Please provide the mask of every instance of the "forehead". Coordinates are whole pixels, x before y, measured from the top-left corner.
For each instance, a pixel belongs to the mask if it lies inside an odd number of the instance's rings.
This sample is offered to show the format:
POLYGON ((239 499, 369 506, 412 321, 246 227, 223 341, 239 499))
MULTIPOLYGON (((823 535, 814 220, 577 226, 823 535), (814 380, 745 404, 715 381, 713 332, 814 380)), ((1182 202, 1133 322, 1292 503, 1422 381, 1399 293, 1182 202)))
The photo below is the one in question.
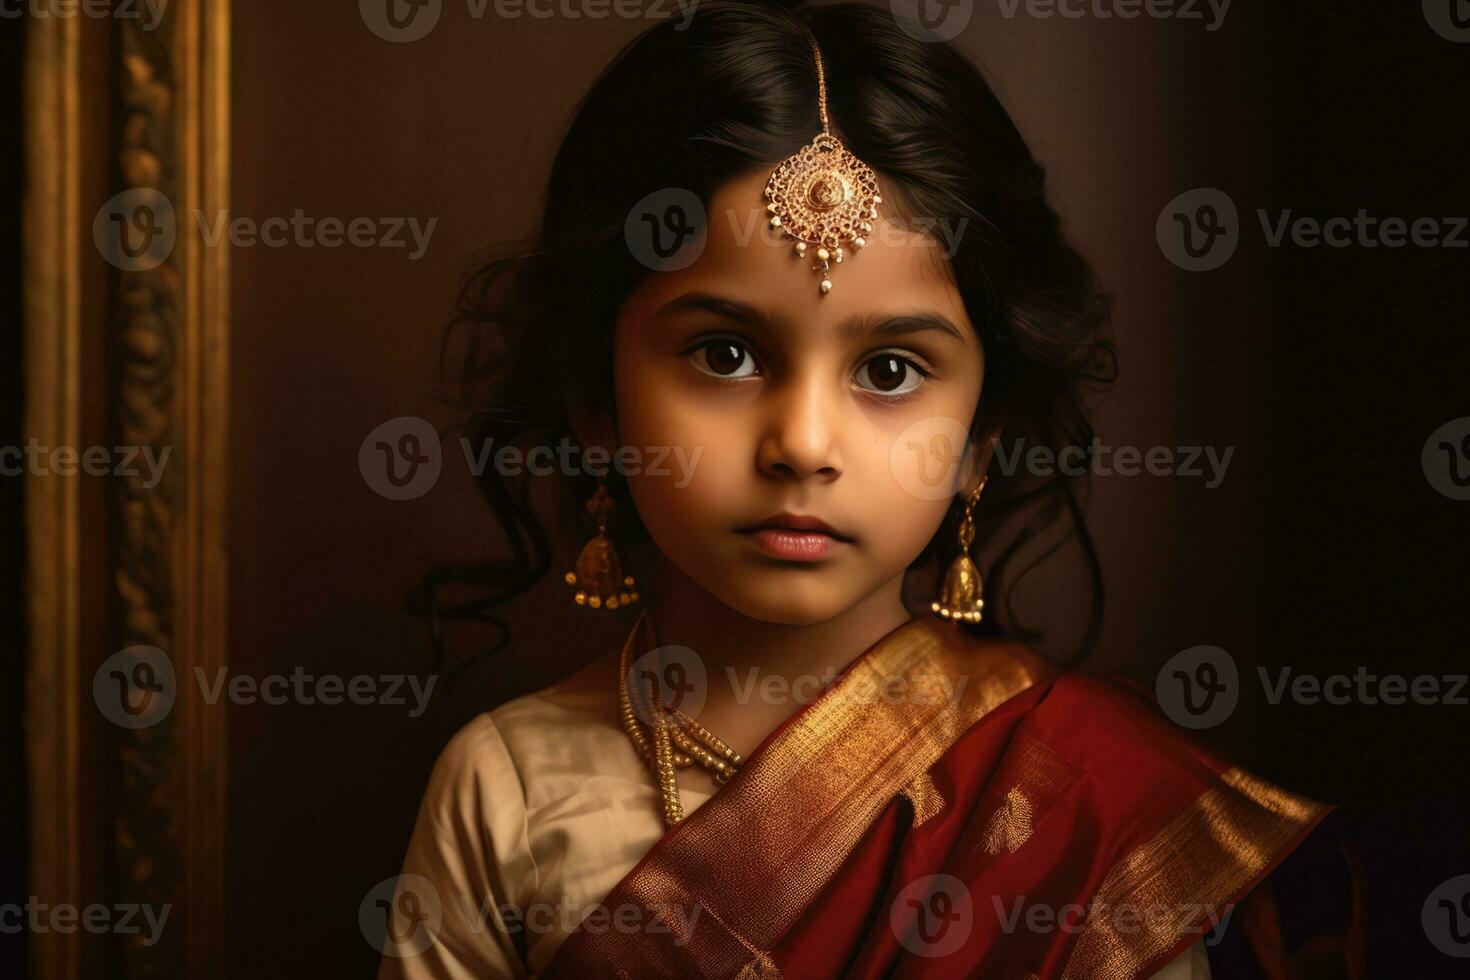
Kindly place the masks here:
POLYGON ((686 292, 700 292, 737 299, 770 314, 773 320, 818 327, 833 326, 854 317, 904 316, 925 313, 939 314, 959 328, 967 345, 979 346, 959 292, 952 280, 942 240, 918 230, 912 221, 897 220, 887 194, 865 248, 847 250, 843 263, 830 265, 831 291, 824 295, 818 289, 821 276, 810 267, 816 263, 813 246, 806 257, 796 256, 793 239, 770 227, 763 194, 769 171, 761 168, 736 177, 718 188, 707 209, 707 231, 699 257, 683 269, 651 273, 625 303, 625 317, 645 317, 686 292))

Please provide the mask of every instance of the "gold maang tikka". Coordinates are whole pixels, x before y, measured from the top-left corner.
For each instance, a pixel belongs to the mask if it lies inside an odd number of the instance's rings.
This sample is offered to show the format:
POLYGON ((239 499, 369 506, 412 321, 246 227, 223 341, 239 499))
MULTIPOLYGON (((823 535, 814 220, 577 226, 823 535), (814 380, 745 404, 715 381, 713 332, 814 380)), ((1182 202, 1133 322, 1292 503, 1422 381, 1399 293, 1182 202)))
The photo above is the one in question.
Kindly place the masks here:
POLYGON ((817 261, 811 267, 821 276, 820 289, 824 295, 831 290, 830 268, 845 261, 849 245, 853 250, 864 248, 878 214, 877 205, 882 202, 874 170, 854 156, 830 130, 824 67, 818 46, 813 38, 811 44, 816 63, 822 131, 806 146, 782 162, 772 171, 765 190, 771 225, 795 240, 795 253, 803 259, 814 253, 817 261))

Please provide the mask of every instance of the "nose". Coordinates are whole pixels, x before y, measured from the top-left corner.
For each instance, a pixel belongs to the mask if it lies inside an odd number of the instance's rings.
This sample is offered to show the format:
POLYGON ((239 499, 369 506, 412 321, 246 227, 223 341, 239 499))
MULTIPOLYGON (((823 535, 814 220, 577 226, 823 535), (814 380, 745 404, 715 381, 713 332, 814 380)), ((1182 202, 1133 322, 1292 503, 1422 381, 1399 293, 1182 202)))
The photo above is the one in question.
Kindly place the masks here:
POLYGON ((757 465, 767 476, 787 480, 803 480, 813 477, 829 482, 842 475, 843 465, 837 439, 840 432, 839 400, 818 378, 790 382, 778 397, 770 399, 765 429, 759 445, 757 465))

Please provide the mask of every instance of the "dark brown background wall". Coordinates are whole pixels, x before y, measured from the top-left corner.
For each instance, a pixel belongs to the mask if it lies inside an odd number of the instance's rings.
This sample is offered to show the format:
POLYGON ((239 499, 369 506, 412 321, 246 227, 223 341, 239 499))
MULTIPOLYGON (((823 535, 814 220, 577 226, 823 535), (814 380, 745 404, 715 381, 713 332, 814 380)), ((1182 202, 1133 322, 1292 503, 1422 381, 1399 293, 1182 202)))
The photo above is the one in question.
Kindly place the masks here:
MULTIPOLYGON (((1463 99, 1470 48, 1437 38, 1412 8, 1339 14, 1337 5, 1238 3, 1217 32, 1180 20, 1038 20, 981 2, 961 43, 979 60, 1051 174, 1059 211, 1115 296, 1123 378, 1099 409, 1099 434, 1111 445, 1236 447, 1225 484, 1210 491, 1198 479, 1100 478, 1090 508, 1110 595, 1098 667, 1128 670, 1146 681, 1172 653, 1204 642, 1228 648, 1247 671, 1256 662, 1350 672, 1360 663, 1407 673, 1464 669, 1465 508, 1433 492, 1418 469, 1419 447, 1438 424, 1465 413, 1465 252, 1267 249, 1253 217, 1255 207, 1321 214, 1465 214, 1463 99), (1197 185, 1225 188, 1248 220, 1236 258, 1214 273, 1184 273, 1161 255, 1153 227, 1164 202, 1197 185)), ((436 347, 461 267, 477 248, 532 233, 546 165, 577 100, 606 62, 646 21, 474 18, 451 0, 436 31, 420 42, 392 46, 366 30, 354 4, 254 0, 235 9, 234 213, 244 216, 437 218, 428 254, 411 262, 403 249, 235 249, 231 657, 237 673, 381 674, 431 670, 425 629, 402 605, 430 562, 494 555, 500 540, 453 444, 437 487, 414 501, 388 501, 358 471, 358 447, 374 427, 403 414, 449 421, 432 399, 436 347)), ((231 708, 230 976, 366 974, 376 957, 357 931, 357 905, 369 888, 396 871, 430 764, 445 740, 471 713, 566 673, 614 635, 615 627, 569 605, 554 581, 511 612, 517 644, 436 691, 422 718, 398 707, 254 706, 231 708)), ((1442 836, 1463 827, 1464 708, 1452 729, 1445 713, 1266 707, 1257 693, 1214 738, 1265 773, 1315 796, 1353 804, 1377 878, 1378 956, 1419 963, 1418 906, 1430 886, 1467 868, 1463 844, 1401 853, 1412 827, 1442 836)), ((1064 556, 1024 588, 1022 606, 1060 649, 1076 638, 1080 567, 1064 556)))

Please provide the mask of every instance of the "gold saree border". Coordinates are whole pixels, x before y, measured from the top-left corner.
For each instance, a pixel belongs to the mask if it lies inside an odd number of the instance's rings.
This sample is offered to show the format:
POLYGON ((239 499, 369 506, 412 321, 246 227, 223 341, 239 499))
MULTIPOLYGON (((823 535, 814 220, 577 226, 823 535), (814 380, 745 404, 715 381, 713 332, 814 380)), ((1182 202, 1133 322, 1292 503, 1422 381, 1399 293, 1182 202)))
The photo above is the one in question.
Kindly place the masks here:
POLYGON ((606 899, 647 908, 679 906, 687 913, 669 925, 673 940, 655 944, 642 934, 574 931, 553 964, 553 972, 589 969, 631 978, 696 965, 701 976, 735 976, 761 958, 784 935, 840 868, 876 819, 900 792, 929 769, 967 730, 995 709, 1056 671, 1020 644, 982 645, 955 624, 916 618, 899 627, 859 658, 828 691, 780 728, 729 785, 672 830, 606 899), (700 911, 691 929, 682 928, 695 908, 700 911), (895 683, 912 696, 892 698, 895 683), (627 964, 638 955, 636 974, 627 964))
POLYGON ((1294 794, 1239 769, 1234 767, 1220 774, 1220 785, 1209 788, 1147 842, 1128 853, 1105 877, 1090 907, 1092 913, 1063 970, 1063 980, 1132 980, 1153 967, 1182 940, 1195 933, 1205 914, 1217 919, 1330 811, 1331 807, 1294 794), (1118 922, 1122 911, 1130 924, 1118 922))

